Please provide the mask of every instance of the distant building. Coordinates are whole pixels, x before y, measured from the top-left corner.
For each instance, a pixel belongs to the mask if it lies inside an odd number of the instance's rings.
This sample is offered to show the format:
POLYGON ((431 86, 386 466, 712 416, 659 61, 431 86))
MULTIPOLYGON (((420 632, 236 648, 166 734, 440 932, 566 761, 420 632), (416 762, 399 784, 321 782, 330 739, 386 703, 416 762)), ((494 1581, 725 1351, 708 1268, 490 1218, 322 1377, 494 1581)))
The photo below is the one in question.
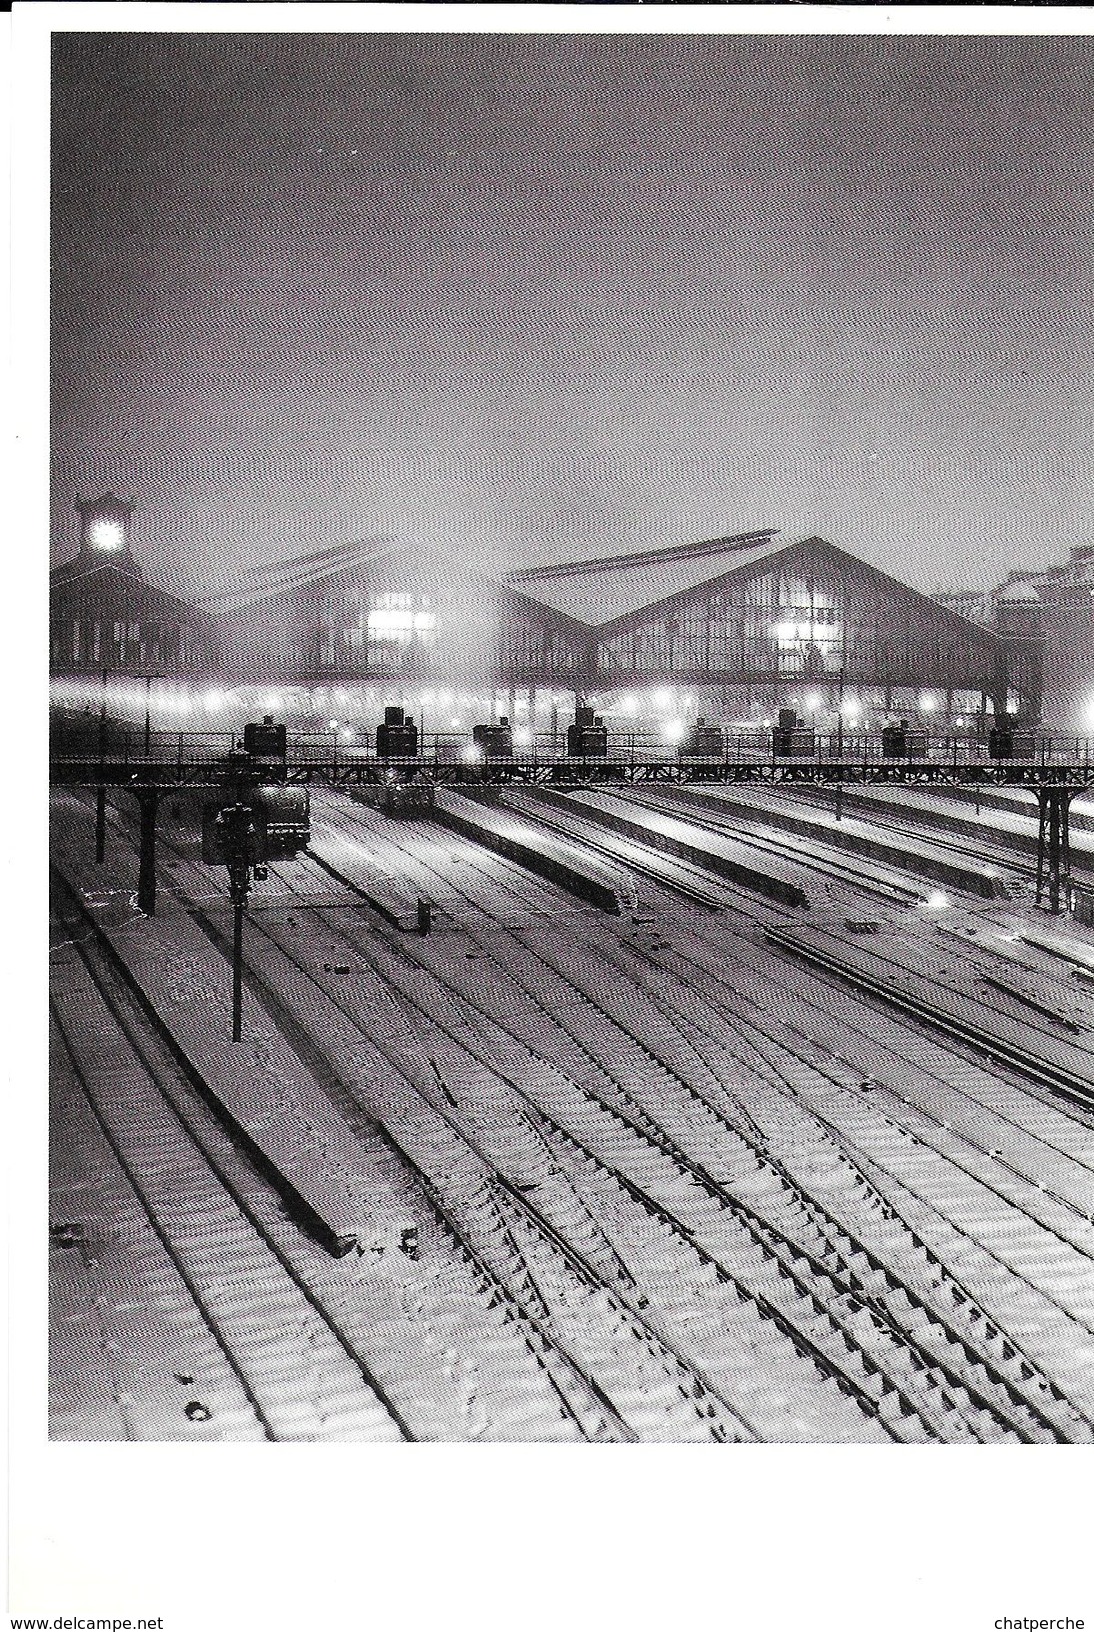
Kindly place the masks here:
POLYGON ((1074 547, 1067 564, 1048 573, 1039 587, 1043 649, 1044 694, 1044 721, 1050 729, 1089 734, 1094 730, 1094 545, 1074 547))
POLYGON ((1006 659, 1011 706, 1051 730, 1080 733, 1094 731, 1094 545, 1074 547, 1067 563, 1045 569, 1013 569, 997 587, 988 591, 941 590, 934 598, 949 609, 958 610, 991 628, 998 637, 1006 659))
POLYGON ((931 597, 946 609, 972 622, 991 627, 994 620, 991 592, 972 590, 939 590, 931 597))

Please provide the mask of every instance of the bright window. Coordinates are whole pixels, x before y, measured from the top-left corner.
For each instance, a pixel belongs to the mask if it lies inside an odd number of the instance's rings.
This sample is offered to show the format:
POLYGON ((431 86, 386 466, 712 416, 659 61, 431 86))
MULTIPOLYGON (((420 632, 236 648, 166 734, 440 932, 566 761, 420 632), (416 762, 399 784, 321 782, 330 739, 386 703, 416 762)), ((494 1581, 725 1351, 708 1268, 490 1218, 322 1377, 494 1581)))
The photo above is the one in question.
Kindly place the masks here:
POLYGON ((374 596, 368 615, 368 635, 370 640, 406 645, 416 640, 428 639, 436 631, 436 616, 428 607, 428 601, 423 597, 415 597, 408 593, 394 592, 374 596))

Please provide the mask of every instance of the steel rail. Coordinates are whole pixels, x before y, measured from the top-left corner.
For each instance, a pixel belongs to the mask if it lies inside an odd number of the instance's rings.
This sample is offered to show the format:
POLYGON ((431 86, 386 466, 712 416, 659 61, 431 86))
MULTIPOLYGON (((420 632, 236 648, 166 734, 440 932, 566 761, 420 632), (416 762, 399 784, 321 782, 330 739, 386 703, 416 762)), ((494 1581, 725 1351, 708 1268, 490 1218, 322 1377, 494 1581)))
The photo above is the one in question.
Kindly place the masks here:
POLYGON ((817 966, 889 1005, 903 1010, 933 1028, 947 1034, 1089 1109, 1094 1106, 1094 1083, 995 1035, 990 1031, 973 1025, 929 1002, 870 975, 867 971, 850 967, 838 958, 817 948, 800 944, 792 932, 766 927, 762 932, 768 941, 782 950, 817 966))

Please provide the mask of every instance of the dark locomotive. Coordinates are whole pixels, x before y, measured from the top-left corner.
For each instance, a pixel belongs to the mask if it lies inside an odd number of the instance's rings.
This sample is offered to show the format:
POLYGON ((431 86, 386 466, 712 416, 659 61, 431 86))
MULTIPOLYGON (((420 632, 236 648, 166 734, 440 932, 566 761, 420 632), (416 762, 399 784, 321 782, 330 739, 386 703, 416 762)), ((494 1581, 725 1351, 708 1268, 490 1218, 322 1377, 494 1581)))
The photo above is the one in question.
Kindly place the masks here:
POLYGON ((723 730, 717 726, 708 724, 703 716, 699 716, 688 729, 678 749, 679 758, 720 758, 724 755, 725 738, 723 730))
POLYGON ((416 758, 418 754, 419 733, 412 717, 406 714, 400 705, 385 706, 384 721, 376 730, 376 753, 379 758, 416 758))
POLYGON ((473 727, 473 743, 484 759, 513 758, 513 736, 508 716, 502 716, 497 724, 478 724, 473 727))
POLYGON ((781 708, 779 712, 778 721, 772 735, 772 749, 774 758, 814 758, 816 753, 816 734, 813 727, 807 727, 793 708, 781 708))
POLYGON ((1000 724, 992 727, 989 732, 989 757, 998 760, 1030 760, 1036 757, 1036 734, 1027 728, 1017 726, 1015 722, 1007 720, 1000 724))
POLYGON ((413 767, 404 772, 389 769, 380 788, 378 807, 385 815, 394 818, 403 818, 429 814, 435 806, 435 791, 432 777, 426 771, 413 767))
POLYGON ((911 727, 906 719, 902 719, 897 723, 885 726, 882 731, 882 757, 887 760, 902 759, 926 760, 928 753, 927 730, 911 727))
POLYGON ((591 707, 580 705, 576 708, 574 723, 567 729, 567 755, 572 758, 605 758, 607 754, 607 733, 602 717, 595 715, 591 707))

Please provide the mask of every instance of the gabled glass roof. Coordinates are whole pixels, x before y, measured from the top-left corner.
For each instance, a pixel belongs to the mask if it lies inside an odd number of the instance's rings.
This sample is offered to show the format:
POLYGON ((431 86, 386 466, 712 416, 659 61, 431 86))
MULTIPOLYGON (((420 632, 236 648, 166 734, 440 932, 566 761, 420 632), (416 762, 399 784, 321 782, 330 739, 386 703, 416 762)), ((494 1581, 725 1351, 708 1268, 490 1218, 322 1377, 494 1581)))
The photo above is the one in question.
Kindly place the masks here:
POLYGON ((771 532, 697 545, 606 558, 595 561, 514 574, 512 581, 523 594, 594 627, 609 623, 737 570, 755 566, 791 547, 771 532))

